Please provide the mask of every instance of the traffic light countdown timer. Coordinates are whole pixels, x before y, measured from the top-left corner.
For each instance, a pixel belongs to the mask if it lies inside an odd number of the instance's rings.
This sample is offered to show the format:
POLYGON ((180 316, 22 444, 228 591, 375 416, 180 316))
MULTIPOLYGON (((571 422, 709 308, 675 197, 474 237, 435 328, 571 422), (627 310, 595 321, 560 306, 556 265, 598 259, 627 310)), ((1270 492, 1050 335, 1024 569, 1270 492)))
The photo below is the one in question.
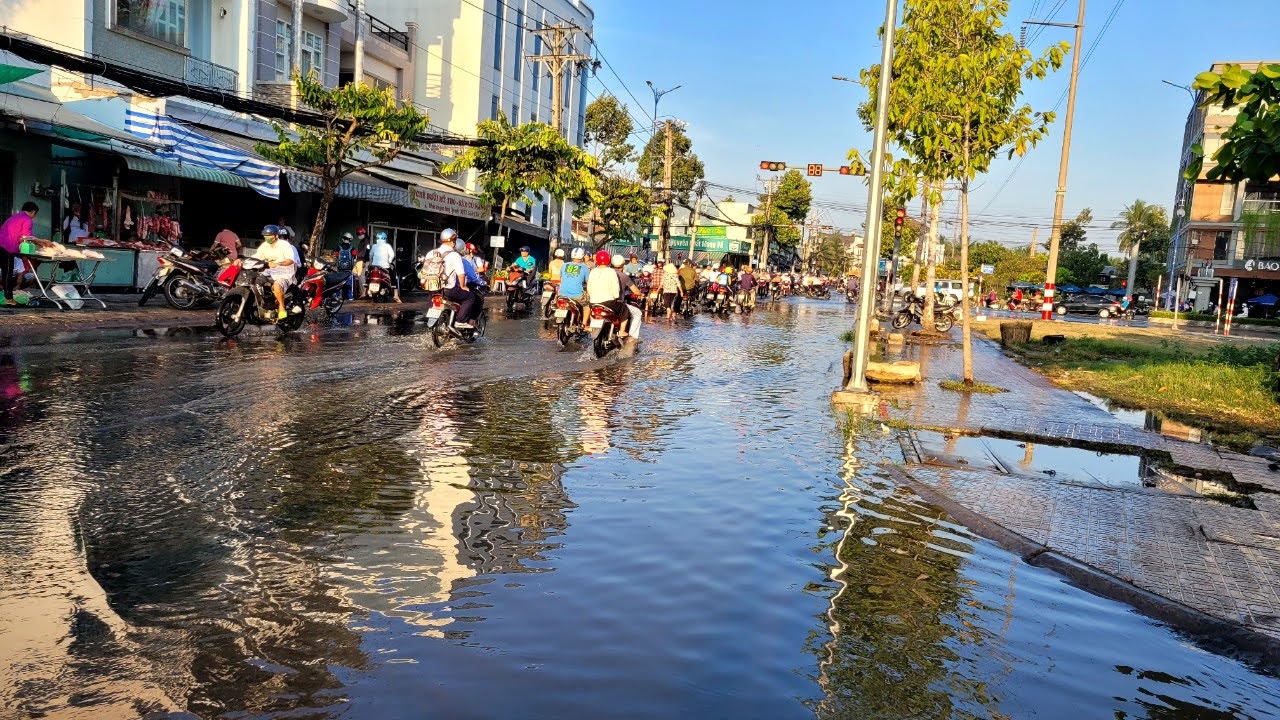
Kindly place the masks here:
MULTIPOLYGON (((786 163, 773 161, 761 161, 759 165, 761 170, 773 172, 785 171, 787 167, 786 163)), ((807 174, 811 177, 818 177, 822 176, 825 169, 824 164, 807 164, 807 174)), ((853 171, 849 166, 839 166, 839 174, 844 175, 861 175, 862 173, 853 171)))

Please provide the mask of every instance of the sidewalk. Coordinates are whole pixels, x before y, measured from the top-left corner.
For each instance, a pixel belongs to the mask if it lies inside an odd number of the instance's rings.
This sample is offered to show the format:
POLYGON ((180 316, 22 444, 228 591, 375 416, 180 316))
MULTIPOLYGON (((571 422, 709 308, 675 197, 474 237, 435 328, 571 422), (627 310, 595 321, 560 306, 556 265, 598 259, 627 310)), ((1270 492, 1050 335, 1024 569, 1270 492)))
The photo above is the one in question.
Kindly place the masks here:
POLYGON ((1280 473, 1269 469, 1270 461, 1168 437, 1124 423, 1082 397, 1057 388, 1041 376, 1004 355, 995 343, 974 337, 975 379, 1010 390, 997 395, 965 394, 940 389, 938 382, 961 377, 960 345, 907 345, 895 359, 919 360, 925 382, 920 388, 884 391, 887 416, 914 427, 966 435, 981 435, 1144 455, 1144 463, 1174 468, 1182 476, 1220 478, 1245 491, 1258 509, 1241 508, 1168 487, 1105 486, 1044 473, 1033 475, 922 462, 904 441, 904 466, 888 470, 977 530, 1038 564, 1051 565, 1094 592, 1129 602, 1153 616, 1213 639, 1224 639, 1265 655, 1272 664, 1280 664, 1280 473))
MULTIPOLYGON (((57 333, 109 330, 135 330, 189 327, 213 327, 215 308, 209 307, 187 311, 177 310, 167 305, 163 296, 152 297, 144 307, 137 306, 140 294, 94 295, 108 304, 104 310, 89 302, 80 310, 61 310, 46 307, 32 308, 20 306, 12 309, 0 307, 0 339, 32 339, 57 333)), ((364 300, 344 303, 343 312, 362 314, 392 314, 407 310, 425 312, 430 301, 423 295, 415 295, 398 304, 394 303, 374 304, 364 300)))

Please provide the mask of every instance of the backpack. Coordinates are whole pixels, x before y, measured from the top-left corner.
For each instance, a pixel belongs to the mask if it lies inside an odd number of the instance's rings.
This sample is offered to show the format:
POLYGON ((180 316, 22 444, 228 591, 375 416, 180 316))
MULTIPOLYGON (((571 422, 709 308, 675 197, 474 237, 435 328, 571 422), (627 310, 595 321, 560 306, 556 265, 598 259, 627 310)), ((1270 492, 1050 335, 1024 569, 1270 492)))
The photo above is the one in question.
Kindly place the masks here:
POLYGON ((429 292, 436 292, 442 289, 446 280, 445 273, 445 254, 440 252, 433 252, 427 256, 419 272, 419 277, 425 290, 429 292))
POLYGON ((341 271, 352 271, 354 267, 355 261, 354 253, 352 248, 349 244, 344 246, 340 244, 337 259, 337 269, 341 271))

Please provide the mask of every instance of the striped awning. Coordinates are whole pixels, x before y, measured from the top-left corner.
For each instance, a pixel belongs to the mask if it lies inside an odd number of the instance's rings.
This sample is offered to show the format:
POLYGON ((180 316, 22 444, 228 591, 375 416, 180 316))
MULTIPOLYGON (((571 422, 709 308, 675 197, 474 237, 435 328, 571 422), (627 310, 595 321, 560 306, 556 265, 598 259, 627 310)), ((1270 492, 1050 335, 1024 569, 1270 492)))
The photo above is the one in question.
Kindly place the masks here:
MULTIPOLYGON (((395 205, 408 205, 408 193, 405 189, 362 173, 353 173, 344 178, 334 193, 338 197, 356 199, 395 205)), ((295 170, 285 170, 290 189, 294 192, 305 192, 320 193, 323 189, 321 176, 295 170)))
POLYGON ((159 158, 148 158, 120 152, 129 170, 154 174, 163 175, 240 187, 249 187, 248 181, 242 177, 227 171, 197 166, 189 163, 176 162, 159 158))
POLYGON ((244 150, 216 140, 173 118, 154 112, 147 112, 131 107, 126 112, 126 130, 135 135, 154 141, 163 147, 156 153, 163 158, 187 165, 231 173, 244 179, 249 187, 266 197, 279 198, 280 167, 244 150))

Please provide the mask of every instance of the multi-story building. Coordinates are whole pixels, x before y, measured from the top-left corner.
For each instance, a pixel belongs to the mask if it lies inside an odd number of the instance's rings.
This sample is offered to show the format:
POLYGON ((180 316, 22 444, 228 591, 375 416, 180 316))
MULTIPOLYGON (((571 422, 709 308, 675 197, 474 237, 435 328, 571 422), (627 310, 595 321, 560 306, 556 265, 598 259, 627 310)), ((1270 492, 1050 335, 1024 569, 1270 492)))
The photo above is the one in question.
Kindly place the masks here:
MULTIPOLYGON (((433 125, 461 135, 475 135, 477 123, 505 114, 513 125, 531 121, 552 123, 554 79, 548 76, 547 64, 529 59, 554 51, 537 31, 558 25, 570 28, 562 52, 590 56, 594 12, 583 0, 367 0, 369 11, 396 23, 419 25, 412 99, 430 112, 433 125)), ((569 141, 581 147, 589 75, 582 64, 568 67, 560 79, 563 89, 560 105, 561 130, 569 141)), ((546 198, 540 203, 524 203, 519 210, 534 224, 547 228, 552 212, 546 198)), ((563 212, 558 237, 570 238, 572 212, 563 212)), ((475 190, 474 174, 464 180, 469 188, 475 190)))
MULTIPOLYGON (((1202 106, 1205 94, 1200 91, 1185 126, 1175 203, 1175 237, 1170 250, 1169 262, 1175 290, 1181 277, 1183 299, 1190 298, 1197 309, 1204 310, 1211 301, 1221 305, 1217 289, 1234 279, 1238 282, 1237 303, 1262 294, 1280 292, 1280 182, 1254 183, 1211 182, 1205 177, 1214 165, 1210 157, 1222 146, 1222 134, 1234 124, 1237 110, 1202 106), (1192 149, 1198 143, 1204 148, 1205 160, 1201 175, 1194 181, 1184 180, 1183 173, 1194 158, 1192 149)), ((1235 63, 1248 70, 1276 61, 1235 63)), ((1210 69, 1220 73, 1228 63, 1215 61, 1210 69)))

